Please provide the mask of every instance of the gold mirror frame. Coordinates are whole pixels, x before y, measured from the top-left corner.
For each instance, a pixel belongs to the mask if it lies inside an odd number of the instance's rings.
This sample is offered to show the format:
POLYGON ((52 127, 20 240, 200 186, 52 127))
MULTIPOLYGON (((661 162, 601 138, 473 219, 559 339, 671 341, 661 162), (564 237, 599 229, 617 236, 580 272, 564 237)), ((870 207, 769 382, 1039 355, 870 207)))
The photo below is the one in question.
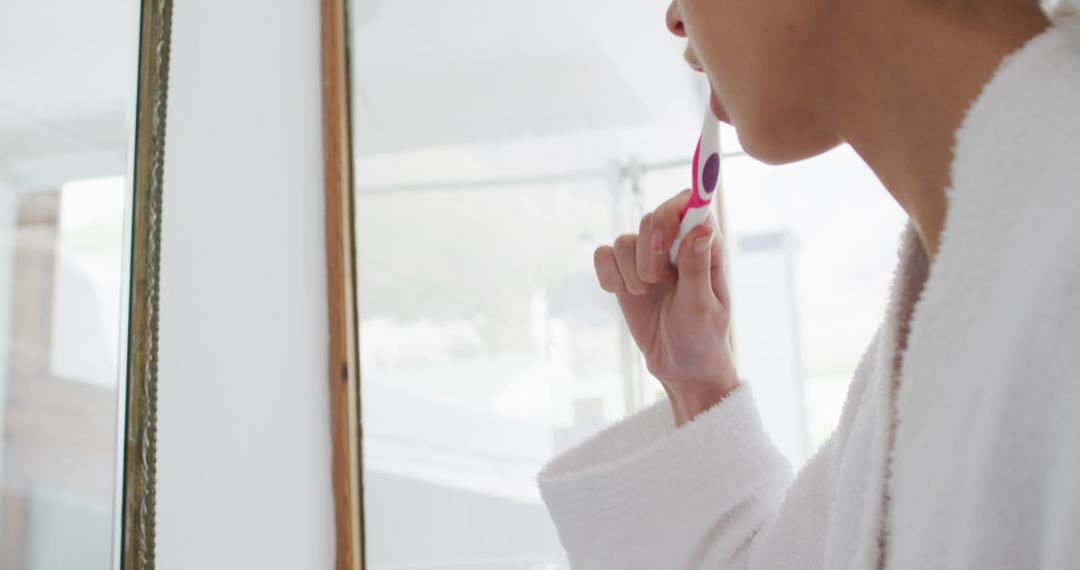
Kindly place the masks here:
POLYGON ((172 5, 172 0, 142 0, 141 7, 134 168, 134 194, 132 214, 130 296, 128 318, 128 359, 124 421, 121 517, 117 517, 121 525, 120 567, 124 570, 150 570, 154 569, 157 366, 160 258, 165 130, 172 5))

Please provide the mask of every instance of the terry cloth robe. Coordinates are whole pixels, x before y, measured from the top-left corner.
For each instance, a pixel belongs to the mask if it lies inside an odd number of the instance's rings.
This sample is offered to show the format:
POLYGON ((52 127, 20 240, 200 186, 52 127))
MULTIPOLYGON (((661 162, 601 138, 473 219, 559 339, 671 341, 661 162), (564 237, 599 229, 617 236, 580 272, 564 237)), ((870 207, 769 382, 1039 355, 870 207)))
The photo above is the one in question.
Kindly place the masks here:
POLYGON ((580 570, 628 569, 1080 569, 1080 31, 1053 26, 1005 57, 966 112, 956 135, 946 218, 937 257, 931 265, 910 220, 903 233, 884 319, 858 364, 836 432, 796 475, 766 435, 754 404, 751 380, 682 427, 675 429, 669 404, 664 400, 619 422, 553 460, 538 474, 539 487, 573 567, 580 570))

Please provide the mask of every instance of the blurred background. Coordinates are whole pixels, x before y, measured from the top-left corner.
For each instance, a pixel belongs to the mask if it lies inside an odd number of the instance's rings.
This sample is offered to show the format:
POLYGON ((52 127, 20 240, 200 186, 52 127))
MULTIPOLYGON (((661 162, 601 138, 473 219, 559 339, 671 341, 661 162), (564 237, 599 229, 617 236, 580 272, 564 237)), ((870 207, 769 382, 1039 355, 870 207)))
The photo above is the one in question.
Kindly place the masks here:
MULTIPOLYGON (((669 34, 663 22, 667 3, 654 0, 552 0, 541 3, 518 0, 352 2, 351 44, 366 542, 370 568, 551 569, 567 567, 534 478, 547 460, 597 431, 663 397, 625 328, 614 297, 600 289, 593 270, 592 251, 623 233, 636 233, 642 216, 690 184, 690 160, 708 95, 706 79, 683 63, 684 41, 669 34)), ((753 387, 769 434, 797 469, 824 442, 836 424, 853 370, 881 319, 905 215, 848 146, 810 160, 775 168, 744 156, 732 128, 722 130, 723 215, 729 232, 734 344, 739 372, 753 387)))

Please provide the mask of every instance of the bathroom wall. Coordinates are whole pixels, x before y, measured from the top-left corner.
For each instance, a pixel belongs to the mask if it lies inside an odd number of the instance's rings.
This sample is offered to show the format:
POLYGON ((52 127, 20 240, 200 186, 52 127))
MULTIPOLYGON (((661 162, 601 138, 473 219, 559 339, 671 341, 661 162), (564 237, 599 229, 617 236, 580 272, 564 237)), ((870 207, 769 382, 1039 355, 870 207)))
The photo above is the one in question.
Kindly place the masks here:
POLYGON ((318 2, 291 0, 273 2, 188 0, 175 2, 167 128, 161 296, 157 522, 157 565, 161 570, 224 569, 296 570, 333 568, 333 529, 325 352, 327 344, 323 236, 318 2))

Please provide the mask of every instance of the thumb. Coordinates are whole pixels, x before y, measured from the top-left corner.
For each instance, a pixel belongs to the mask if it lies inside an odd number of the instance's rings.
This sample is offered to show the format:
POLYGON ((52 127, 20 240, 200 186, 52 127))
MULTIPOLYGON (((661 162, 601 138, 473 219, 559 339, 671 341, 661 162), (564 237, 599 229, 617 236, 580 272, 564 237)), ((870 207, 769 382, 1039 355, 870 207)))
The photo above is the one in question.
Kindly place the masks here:
POLYGON ((676 285, 675 298, 681 302, 690 302, 695 306, 716 300, 711 281, 714 243, 716 239, 716 229, 708 222, 690 231, 681 243, 677 258, 678 278, 676 285))

